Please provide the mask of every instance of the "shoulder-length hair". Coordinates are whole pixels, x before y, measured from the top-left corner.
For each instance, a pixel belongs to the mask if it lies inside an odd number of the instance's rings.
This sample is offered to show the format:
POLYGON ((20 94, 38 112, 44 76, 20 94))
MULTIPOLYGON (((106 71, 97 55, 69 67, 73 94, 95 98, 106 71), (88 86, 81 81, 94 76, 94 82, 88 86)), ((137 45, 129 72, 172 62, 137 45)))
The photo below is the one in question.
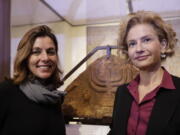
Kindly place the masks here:
MULTIPOLYGON (((40 25, 42 26, 38 26, 31 29, 24 35, 19 43, 17 50, 17 52, 14 63, 14 68, 13 81, 15 84, 19 84, 23 82, 23 81, 27 79, 31 79, 33 75, 32 74, 29 70, 28 65, 28 59, 31 53, 35 40, 39 37, 46 37, 46 36, 50 38, 54 43, 56 51, 56 53, 58 58, 58 43, 56 37, 53 33, 51 29, 48 26, 44 25, 40 25)), ((57 87, 59 87, 61 83, 60 81, 60 77, 62 74, 62 72, 58 66, 60 64, 58 63, 57 62, 57 66, 50 80, 51 80, 53 84, 57 87)))
POLYGON ((173 29, 171 25, 167 24, 159 15, 153 12, 147 11, 138 11, 134 13, 131 13, 124 18, 120 25, 120 29, 118 45, 120 49, 118 50, 124 52, 124 55, 125 53, 128 59, 127 52, 128 48, 127 43, 127 36, 130 29, 134 26, 138 24, 148 24, 152 26, 156 32, 160 42, 165 39, 167 43, 166 50, 165 52, 166 56, 170 56, 173 55, 174 51, 174 46, 175 46, 177 42, 176 33, 173 29))

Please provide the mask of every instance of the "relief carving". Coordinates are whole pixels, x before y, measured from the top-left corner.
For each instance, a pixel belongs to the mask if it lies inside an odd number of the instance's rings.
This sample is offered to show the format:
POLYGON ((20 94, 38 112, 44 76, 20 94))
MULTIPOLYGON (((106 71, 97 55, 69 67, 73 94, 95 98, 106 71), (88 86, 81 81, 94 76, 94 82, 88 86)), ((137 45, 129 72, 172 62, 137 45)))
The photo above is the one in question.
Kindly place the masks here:
POLYGON ((138 72, 136 68, 131 65, 124 60, 114 55, 109 56, 111 57, 104 56, 96 60, 91 64, 87 67, 87 69, 83 72, 66 88, 67 94, 64 101, 63 108, 64 114, 67 116, 84 118, 91 119, 96 119, 111 118, 114 100, 114 98, 115 92, 118 86, 127 83, 135 77, 138 72))

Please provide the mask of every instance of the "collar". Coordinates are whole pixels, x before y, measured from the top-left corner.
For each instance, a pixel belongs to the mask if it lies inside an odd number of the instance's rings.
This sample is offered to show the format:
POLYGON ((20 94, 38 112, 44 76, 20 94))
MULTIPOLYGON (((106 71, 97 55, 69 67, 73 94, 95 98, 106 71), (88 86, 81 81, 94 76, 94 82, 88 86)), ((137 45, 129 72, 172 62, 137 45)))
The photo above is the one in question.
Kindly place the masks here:
MULTIPOLYGON (((164 67, 161 68, 165 71, 164 72, 161 84, 158 86, 161 87, 165 88, 171 90, 177 89, 176 88, 172 79, 172 77, 164 67)), ((131 81, 127 87, 129 88, 127 89, 135 89, 133 88, 138 87, 140 79, 140 75, 136 75, 138 76, 133 80, 131 81)))

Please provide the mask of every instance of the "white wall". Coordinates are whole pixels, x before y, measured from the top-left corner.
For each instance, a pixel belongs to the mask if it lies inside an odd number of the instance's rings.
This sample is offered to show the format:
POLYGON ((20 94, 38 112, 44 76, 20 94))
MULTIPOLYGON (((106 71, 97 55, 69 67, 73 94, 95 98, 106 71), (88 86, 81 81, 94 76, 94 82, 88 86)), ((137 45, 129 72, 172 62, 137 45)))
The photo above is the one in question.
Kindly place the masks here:
MULTIPOLYGON (((87 46, 86 41, 86 26, 82 26, 74 27, 71 26, 65 22, 57 22, 55 23, 49 23, 45 25, 47 25, 51 28, 52 28, 54 32, 56 35, 59 45, 59 55, 61 66, 64 72, 64 76, 66 74, 77 64, 86 56, 87 51, 86 46, 87 46)), ((13 27, 11 29, 11 77, 13 73, 13 64, 16 53, 16 49, 20 40, 25 33, 30 29, 36 25, 25 25, 27 26, 23 26, 13 27)), ((64 90, 69 83, 83 71, 86 69, 86 63, 85 63, 65 81, 65 83, 60 89, 64 90)))

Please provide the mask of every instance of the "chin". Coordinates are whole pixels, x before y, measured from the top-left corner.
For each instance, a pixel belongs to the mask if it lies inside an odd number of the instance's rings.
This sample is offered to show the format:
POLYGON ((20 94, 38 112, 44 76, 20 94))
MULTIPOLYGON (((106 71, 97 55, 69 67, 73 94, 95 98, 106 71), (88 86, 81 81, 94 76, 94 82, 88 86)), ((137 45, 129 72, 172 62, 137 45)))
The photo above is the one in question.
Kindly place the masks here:
POLYGON ((136 61, 132 61, 132 62, 135 66, 140 67, 151 65, 153 62, 150 60, 144 60, 140 61, 134 60, 136 61))
POLYGON ((138 69, 143 70, 150 70, 154 69, 155 66, 150 64, 149 65, 145 65, 137 66, 138 69))
POLYGON ((140 64, 134 64, 136 67, 137 68, 141 70, 142 68, 142 70, 147 69, 152 66, 152 65, 148 63, 149 64, 146 63, 142 64, 144 63, 140 64))
POLYGON ((38 78, 43 79, 47 79, 51 77, 51 75, 39 75, 38 78))

